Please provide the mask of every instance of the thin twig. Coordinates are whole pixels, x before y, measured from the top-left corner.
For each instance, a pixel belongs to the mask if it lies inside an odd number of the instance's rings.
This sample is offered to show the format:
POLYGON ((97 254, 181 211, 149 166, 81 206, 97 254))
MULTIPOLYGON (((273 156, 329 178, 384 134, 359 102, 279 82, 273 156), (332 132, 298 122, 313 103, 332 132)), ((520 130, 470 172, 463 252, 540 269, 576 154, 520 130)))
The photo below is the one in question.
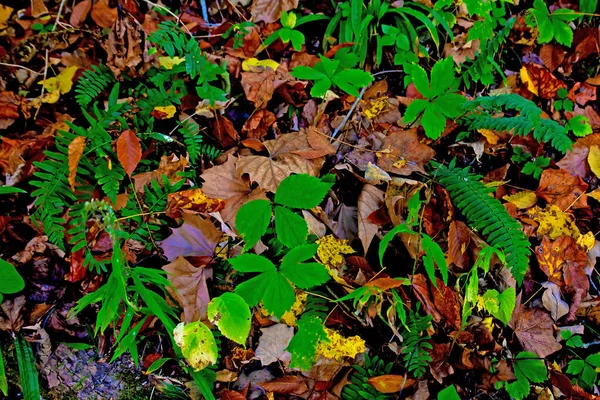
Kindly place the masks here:
POLYGON ((42 74, 31 69, 17 64, 5 63, 0 62, 0 66, 2 66, 18 68, 26 70, 36 75, 42 75, 42 74))
POLYGON ((54 32, 56 28, 59 24, 61 25, 63 24, 59 22, 63 9, 63 8, 66 2, 66 0, 62 0, 60 4, 58 12, 56 18, 55 23, 52 29, 52 32, 54 32))

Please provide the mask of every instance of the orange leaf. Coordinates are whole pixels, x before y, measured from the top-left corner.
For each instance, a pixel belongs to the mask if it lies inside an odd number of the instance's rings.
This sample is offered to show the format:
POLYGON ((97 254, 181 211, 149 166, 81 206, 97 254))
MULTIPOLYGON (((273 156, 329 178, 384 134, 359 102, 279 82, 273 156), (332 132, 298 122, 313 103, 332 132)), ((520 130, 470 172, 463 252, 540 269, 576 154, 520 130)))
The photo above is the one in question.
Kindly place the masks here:
POLYGON ((117 140, 117 156, 126 173, 130 176, 137 166, 141 159, 142 153, 140 142, 140 140, 132 130, 125 130, 117 140))
POLYGON ((78 136, 69 144, 68 149, 68 165, 69 173, 68 180, 70 184, 72 190, 74 190, 76 174, 77 168, 85 147, 86 141, 84 136, 78 136))
POLYGON ((219 211, 224 208, 225 203, 222 199, 214 198, 208 198, 202 189, 196 188, 177 192, 168 195, 168 200, 165 212, 169 217, 176 218, 180 217, 182 212, 194 214, 204 214, 219 211))
POLYGON ((404 280, 399 280, 391 278, 379 278, 368 282, 363 286, 372 286, 377 287, 383 291, 398 287, 404 284, 404 280))
POLYGON ((386 374, 388 375, 383 375, 369 378, 367 382, 371 385, 377 390, 382 393, 397 393, 402 389, 411 387, 415 382, 415 380, 408 378, 406 380, 404 376, 400 375, 386 374))

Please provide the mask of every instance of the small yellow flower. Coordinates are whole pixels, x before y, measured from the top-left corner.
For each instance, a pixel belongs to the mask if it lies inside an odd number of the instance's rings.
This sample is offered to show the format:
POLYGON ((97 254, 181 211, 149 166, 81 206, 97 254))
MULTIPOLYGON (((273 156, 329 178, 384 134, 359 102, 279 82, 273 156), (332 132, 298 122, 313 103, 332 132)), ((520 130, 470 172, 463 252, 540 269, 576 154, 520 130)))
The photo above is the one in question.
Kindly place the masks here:
POLYGON ((327 358, 334 359, 339 359, 345 357, 349 357, 353 358, 358 354, 365 352, 365 342, 360 336, 354 336, 346 338, 341 335, 336 331, 325 327, 325 330, 329 341, 320 341, 316 350, 316 356, 322 355, 327 358))

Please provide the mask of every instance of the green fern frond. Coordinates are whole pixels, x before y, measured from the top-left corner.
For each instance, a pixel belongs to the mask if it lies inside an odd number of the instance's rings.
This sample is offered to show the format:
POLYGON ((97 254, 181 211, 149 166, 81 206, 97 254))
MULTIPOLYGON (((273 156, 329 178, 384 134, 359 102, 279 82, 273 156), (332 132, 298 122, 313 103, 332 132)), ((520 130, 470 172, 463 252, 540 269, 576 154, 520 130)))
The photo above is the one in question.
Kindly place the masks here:
POLYGON ((467 103, 466 108, 473 113, 467 117, 472 129, 485 129, 509 131, 524 136, 532 132, 535 139, 541 142, 549 142, 556 149, 564 153, 572 147, 573 142, 568 135, 568 130, 557 122, 550 119, 542 119, 542 110, 531 101, 515 94, 499 94, 501 95, 479 97, 467 103), (497 111, 509 111, 518 112, 518 115, 507 117, 495 117, 491 116, 497 111))
POLYGON ((354 370, 349 377, 350 383, 344 386, 342 393, 342 399, 352 399, 385 400, 390 398, 390 395, 381 393, 368 383, 368 379, 372 377, 379 376, 390 373, 394 363, 392 362, 386 364, 384 361, 377 356, 370 357, 368 353, 365 353, 364 360, 364 367, 359 365, 353 365, 354 370))
POLYGON ((459 168, 455 166, 455 159, 447 167, 441 164, 432 162, 434 169, 433 173, 435 177, 449 192, 456 205, 465 216, 469 224, 486 235, 489 245, 502 249, 506 256, 506 262, 518 284, 521 284, 529 264, 529 243, 518 222, 510 216, 500 201, 489 195, 496 190, 484 185, 480 180, 481 176, 469 172, 468 168, 459 168))
POLYGON ((203 156, 207 157, 211 160, 213 160, 220 156, 223 152, 212 145, 203 143, 203 136, 200 134, 198 125, 193 121, 187 120, 180 123, 179 133, 181 134, 188 153, 188 157, 191 165, 196 165, 199 158, 203 156))
POLYGON ((100 93, 107 89, 110 84, 115 82, 114 74, 104 65, 97 66, 93 65, 91 69, 84 71, 82 75, 79 79, 75 91, 75 98, 77 102, 82 109, 87 108, 97 97, 100 93))
POLYGON ((410 310, 408 315, 406 327, 402 333, 403 340, 403 347, 401 351, 405 368, 412 373, 418 378, 422 377, 426 372, 428 366, 432 359, 428 351, 432 349, 432 345, 427 341, 432 338, 425 333, 431 325, 432 315, 421 316, 418 314, 419 306, 417 306, 417 311, 410 310))

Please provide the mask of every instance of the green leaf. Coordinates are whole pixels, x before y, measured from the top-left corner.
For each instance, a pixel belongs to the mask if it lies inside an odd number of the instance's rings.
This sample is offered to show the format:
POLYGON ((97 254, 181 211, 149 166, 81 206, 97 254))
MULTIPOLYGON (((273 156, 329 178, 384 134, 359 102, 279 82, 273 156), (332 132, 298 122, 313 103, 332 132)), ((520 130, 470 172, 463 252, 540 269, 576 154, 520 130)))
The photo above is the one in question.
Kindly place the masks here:
POLYGON ((275 228, 278 240, 286 246, 292 248, 305 243, 308 233, 308 226, 306 222, 303 218, 287 208, 280 206, 275 206, 275 228))
POLYGON ((315 356, 316 349, 320 341, 329 340, 325 332, 322 319, 305 313, 302 318, 297 321, 298 331, 294 336, 286 349, 292 354, 292 358, 290 368, 299 368, 307 372, 312 368, 315 356))
POLYGON ((308 289, 320 285, 329 280, 330 276, 326 268, 321 263, 301 263, 311 258, 316 254, 318 247, 316 244, 305 244, 291 249, 284 257, 280 269, 281 273, 298 287, 302 289, 308 289))
POLYGON ((594 354, 589 356, 586 358, 586 362, 590 364, 596 368, 600 368, 600 353, 596 354, 594 354))
POLYGON ((266 282, 265 287, 266 289, 263 295, 263 306, 267 311, 272 313, 275 317, 279 318, 287 311, 291 309, 295 301, 295 294, 293 288, 284 275, 279 272, 274 272, 263 274, 266 282))
POLYGON ((535 353, 524 351, 516 356, 514 360, 514 367, 515 375, 518 379, 525 378, 530 381, 536 383, 540 383, 545 381, 547 377, 547 370, 543 360, 538 357, 535 353))
POLYGON ((267 285, 268 281, 264 279, 264 275, 269 273, 264 273, 244 282, 237 285, 235 289, 235 293, 241 296, 246 302, 249 306, 253 307, 259 304, 262 300, 267 289, 267 285))
POLYGON ((565 125, 566 128, 572 131, 575 135, 579 137, 583 137, 588 135, 592 133, 592 127, 590 126, 588 118, 582 115, 576 115, 569 120, 565 125))
POLYGON ((446 117, 450 118, 454 118, 459 116, 464 112, 463 108, 463 104, 468 100, 463 96, 459 94, 451 93, 446 94, 436 98, 432 101, 434 105, 436 105, 446 117))
POLYGON ((253 254, 243 254, 229 260, 235 270, 245 273, 252 272, 265 272, 276 271, 276 267, 270 260, 265 257, 259 255, 253 254))
POLYGON ((454 386, 455 385, 453 385, 441 390, 438 394, 437 399, 440 400, 460 400, 460 398, 454 386))
POLYGON ((336 85, 347 93, 356 96, 360 95, 357 88, 362 88, 367 86, 374 80, 373 76, 369 73, 361 70, 355 69, 350 69, 341 71, 332 76, 332 80, 336 85))
POLYGON ((6 397, 8 394, 8 384, 6 376, 5 366, 3 356, 1 350, 0 353, 0 390, 6 397))
POLYGON ((436 62, 431 71, 430 95, 425 97, 433 98, 445 92, 451 85, 455 78, 454 69, 454 62, 451 56, 446 59, 436 62))
POLYGON ((443 283, 447 285, 448 279, 448 271, 444 254, 439 245, 427 234, 422 234, 422 247, 425 254, 423 259, 427 274, 436 288, 437 286, 435 277, 434 262, 437 266, 442 276, 443 283))
POLYGON ((28 193, 25 190, 11 186, 0 186, 0 195, 6 194, 23 193, 28 193))
POLYGON ((321 97, 325 95, 327 91, 331 88, 332 83, 330 79, 328 78, 323 78, 323 79, 316 81, 313 86, 311 90, 311 96, 316 97, 321 97))
MULTIPOLYGON (((570 26, 566 23, 556 18, 551 18, 554 38, 558 43, 567 47, 571 46, 573 39, 573 32, 570 26)), ((553 17, 556 14, 552 14, 553 17)))
POLYGON ((523 399, 529 394, 530 390, 530 386, 529 382, 525 379, 519 379, 513 382, 506 383, 505 387, 510 397, 519 400, 523 399))
POLYGON ((515 288, 509 287, 500 294, 497 290, 491 289, 486 292, 483 297, 484 301, 484 305, 487 311, 506 325, 510 319, 515 306, 516 298, 516 293, 515 288))
POLYGON ((188 323, 179 323, 175 328, 173 332, 173 337, 176 343, 180 348, 183 355, 195 370, 201 370, 216 363, 218 356, 218 348, 214 336, 208 327, 200 321, 188 323))
POLYGON ((379 256, 380 265, 383 266, 383 257, 387 248, 389 244, 394 238, 398 233, 407 233, 416 234, 405 224, 401 224, 396 226, 383 237, 380 243, 378 252, 379 256))
POLYGON ((306 66, 298 66, 293 69, 290 73, 293 77, 304 80, 319 80, 328 78, 323 72, 318 71, 314 68, 306 66))
POLYGON ((171 358, 160 358, 152 363, 145 372, 145 374, 150 374, 156 371, 162 367, 165 363, 173 359, 171 358))
POLYGON ((421 123, 424 129, 427 136, 432 139, 438 139, 445 128, 446 124, 446 119, 439 108, 434 104, 430 103, 425 110, 421 119, 421 123))
POLYGON ((406 68, 406 70, 418 92, 426 98, 430 99, 434 97, 430 88, 429 81, 426 71, 418 64, 409 64, 406 68))
POLYGON ((321 181, 319 178, 305 174, 298 174, 289 176, 282 181, 277 189, 274 200, 275 203, 281 205, 292 208, 310 209, 319 205, 333 184, 321 181))
POLYGON ((243 251, 246 251, 255 245, 265 233, 270 222, 272 213, 271 204, 268 200, 259 199, 251 201, 243 205, 238 211, 236 215, 236 227, 244 239, 245 243, 243 251))
POLYGON ((408 106, 403 117, 402 123, 409 124, 415 121, 424 110, 430 105, 429 101, 421 99, 414 99, 408 106))
POLYGON ((584 360, 575 359, 570 361, 569 361, 566 373, 574 375, 577 375, 581 373, 585 365, 585 364, 584 360))
POLYGON ((11 264, 4 260, 0 259, 0 293, 9 294, 17 293, 24 289, 25 283, 23 279, 17 271, 17 269, 11 264))
POLYGON ((233 293, 225 293, 220 296, 212 299, 208 306, 207 312, 209 320, 217 325, 219 329, 227 338, 243 345, 249 334, 251 323, 251 313, 249 307, 241 296, 233 293))
POLYGON ((15 351, 19 370, 20 384, 22 390, 23 398, 28 400, 41 399, 40 391, 38 373, 35 363, 34 355, 29 343, 23 338, 21 334, 17 334, 15 338, 15 351))

